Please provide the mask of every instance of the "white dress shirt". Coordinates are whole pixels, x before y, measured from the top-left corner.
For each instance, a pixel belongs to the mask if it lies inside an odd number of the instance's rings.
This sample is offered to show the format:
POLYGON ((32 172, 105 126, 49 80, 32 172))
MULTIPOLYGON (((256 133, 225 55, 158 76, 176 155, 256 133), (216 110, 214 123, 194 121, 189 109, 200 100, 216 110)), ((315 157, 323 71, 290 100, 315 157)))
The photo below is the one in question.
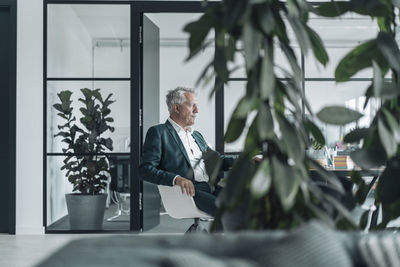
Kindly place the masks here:
MULTIPOLYGON (((185 149, 190 161, 190 163, 194 172, 194 180, 198 182, 209 182, 209 177, 206 171, 205 166, 204 160, 202 158, 202 153, 198 145, 192 135, 193 131, 194 131, 192 127, 188 127, 188 130, 185 131, 184 129, 169 117, 168 120, 170 122, 180 138, 183 145, 184 145, 185 149)), ((173 185, 175 184, 175 180, 178 175, 173 179, 173 185)))

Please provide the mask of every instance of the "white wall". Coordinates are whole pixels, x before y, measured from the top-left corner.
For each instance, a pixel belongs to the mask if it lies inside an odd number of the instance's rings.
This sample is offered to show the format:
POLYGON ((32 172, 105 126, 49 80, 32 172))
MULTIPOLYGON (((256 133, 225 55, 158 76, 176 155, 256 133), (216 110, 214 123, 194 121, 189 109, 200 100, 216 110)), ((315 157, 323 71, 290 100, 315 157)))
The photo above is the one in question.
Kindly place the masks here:
POLYGON ((43 74, 43 67, 42 63, 43 59, 43 27, 42 23, 43 11, 43 0, 17 0, 17 19, 17 132, 16 140, 17 144, 16 159, 16 234, 39 234, 43 233, 42 219, 43 159, 42 157, 43 153, 43 122, 42 118, 43 100, 43 84, 42 80, 43 74))

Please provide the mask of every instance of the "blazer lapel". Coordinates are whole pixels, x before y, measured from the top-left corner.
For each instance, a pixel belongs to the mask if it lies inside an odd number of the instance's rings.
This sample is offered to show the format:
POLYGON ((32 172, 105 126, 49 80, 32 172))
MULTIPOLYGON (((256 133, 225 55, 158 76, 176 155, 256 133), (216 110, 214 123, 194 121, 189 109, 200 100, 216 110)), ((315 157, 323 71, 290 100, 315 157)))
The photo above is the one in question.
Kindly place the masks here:
POLYGON ((169 121, 166 121, 165 125, 166 125, 171 135, 175 141, 177 145, 181 151, 183 153, 184 157, 189 165, 190 166, 191 166, 190 161, 187 154, 186 150, 183 145, 180 138, 176 132, 176 131, 170 123, 169 121))
POLYGON ((197 135, 195 131, 192 135, 192 136, 199 147, 201 151, 201 152, 205 152, 207 147, 204 144, 205 141, 203 140, 202 139, 198 134, 197 135))

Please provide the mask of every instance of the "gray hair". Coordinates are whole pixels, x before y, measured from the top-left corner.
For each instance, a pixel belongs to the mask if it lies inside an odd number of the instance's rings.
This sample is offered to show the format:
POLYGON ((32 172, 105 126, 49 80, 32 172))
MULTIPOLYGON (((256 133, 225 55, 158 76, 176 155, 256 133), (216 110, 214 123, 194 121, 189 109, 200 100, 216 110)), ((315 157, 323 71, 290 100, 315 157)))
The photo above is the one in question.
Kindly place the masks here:
POLYGON ((169 112, 171 112, 174 104, 183 104, 186 100, 185 93, 190 93, 195 94, 195 92, 193 89, 184 87, 178 87, 172 90, 169 90, 166 96, 166 102, 168 109, 169 112))

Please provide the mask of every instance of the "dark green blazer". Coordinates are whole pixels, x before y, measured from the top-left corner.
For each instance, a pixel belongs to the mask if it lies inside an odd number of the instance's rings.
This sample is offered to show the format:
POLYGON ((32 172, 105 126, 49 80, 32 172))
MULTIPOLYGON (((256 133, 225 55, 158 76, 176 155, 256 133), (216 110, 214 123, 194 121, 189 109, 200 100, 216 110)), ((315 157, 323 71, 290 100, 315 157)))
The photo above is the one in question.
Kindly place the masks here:
MULTIPOLYGON (((139 176, 146 181, 157 184, 173 186, 173 178, 177 175, 193 180, 193 172, 189 158, 178 134, 168 120, 166 123, 154 126, 149 129, 146 135, 141 162, 139 169, 139 176)), ((192 135, 201 151, 204 152, 210 149, 203 137, 198 131, 194 131, 192 135)), ((234 158, 228 157, 223 157, 223 169, 228 169, 233 163, 234 158)))

